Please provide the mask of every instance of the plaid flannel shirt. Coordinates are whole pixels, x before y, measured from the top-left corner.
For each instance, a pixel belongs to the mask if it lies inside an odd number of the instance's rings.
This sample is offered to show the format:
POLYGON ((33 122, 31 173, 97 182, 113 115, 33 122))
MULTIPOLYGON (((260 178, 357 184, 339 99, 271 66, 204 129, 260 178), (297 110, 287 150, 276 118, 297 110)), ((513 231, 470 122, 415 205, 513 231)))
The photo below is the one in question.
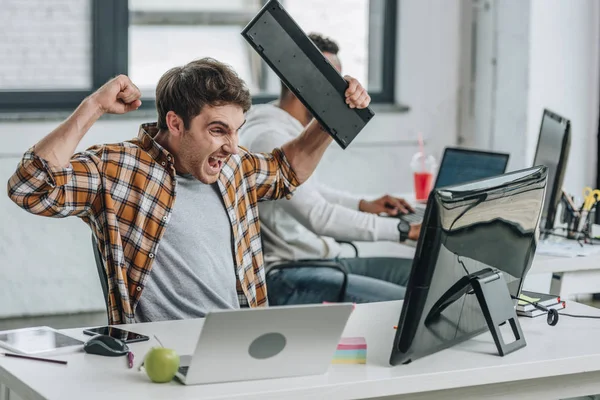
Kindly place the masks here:
MULTIPOLYGON (((94 146, 73 156, 67 169, 52 166, 36 155, 33 147, 25 153, 16 171, 8 182, 8 196, 20 207, 33 214, 51 217, 77 216, 89 225, 97 239, 108 277, 108 314, 110 324, 134 323, 134 312, 152 267, 153 260, 165 229, 168 225, 176 195, 176 179, 172 156, 153 139, 157 132, 156 124, 143 124, 137 138, 123 143, 94 146)), ((240 147, 239 155, 231 155, 221 171, 218 183, 232 228, 238 297, 241 306, 259 307, 267 305, 267 298, 257 202, 290 196, 298 183, 296 177, 283 152, 277 148, 270 154, 253 154, 240 147)), ((198 210, 198 220, 189 223, 201 223, 202 210, 198 210)))

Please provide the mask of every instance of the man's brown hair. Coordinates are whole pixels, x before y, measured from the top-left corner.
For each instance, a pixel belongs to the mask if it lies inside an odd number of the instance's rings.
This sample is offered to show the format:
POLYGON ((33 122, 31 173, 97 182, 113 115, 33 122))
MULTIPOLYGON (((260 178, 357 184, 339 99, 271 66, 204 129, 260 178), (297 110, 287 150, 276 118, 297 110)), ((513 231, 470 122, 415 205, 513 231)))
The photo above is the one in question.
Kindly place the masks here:
POLYGON ((205 105, 214 106, 219 106, 231 104, 240 106, 244 112, 248 111, 251 105, 251 96, 245 83, 230 66, 211 58, 204 58, 190 62, 184 66, 172 68, 161 77, 156 88, 156 107, 158 114, 158 129, 167 130, 166 116, 169 111, 173 111, 183 120, 185 128, 189 128, 191 120, 200 113, 205 105))

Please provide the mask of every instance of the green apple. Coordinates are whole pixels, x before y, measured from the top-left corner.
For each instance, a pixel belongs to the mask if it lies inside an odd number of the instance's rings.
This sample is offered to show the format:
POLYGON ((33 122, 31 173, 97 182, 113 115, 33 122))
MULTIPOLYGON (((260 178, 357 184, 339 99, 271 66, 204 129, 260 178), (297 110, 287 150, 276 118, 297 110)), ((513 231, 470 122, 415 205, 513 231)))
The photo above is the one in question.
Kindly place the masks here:
POLYGON ((144 361, 144 367, 149 378, 156 383, 163 383, 171 381, 175 375, 179 367, 180 359, 176 352, 172 349, 160 347, 153 347, 146 355, 144 361))

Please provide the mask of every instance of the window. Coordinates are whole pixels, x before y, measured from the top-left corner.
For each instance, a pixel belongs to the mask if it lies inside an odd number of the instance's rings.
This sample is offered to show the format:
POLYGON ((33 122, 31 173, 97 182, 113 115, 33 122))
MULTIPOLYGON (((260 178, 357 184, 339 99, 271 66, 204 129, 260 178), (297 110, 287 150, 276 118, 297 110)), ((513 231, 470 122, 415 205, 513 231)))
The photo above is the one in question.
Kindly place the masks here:
MULTIPOLYGON (((3 9, 9 16, 5 31, 10 39, 0 43, 1 52, 6 57, 0 67, 0 112, 60 110, 72 110, 85 97, 115 75, 126 73, 141 88, 144 100, 143 107, 153 108, 155 86, 162 74, 172 67, 184 64, 194 59, 209 56, 230 64, 247 83, 256 103, 273 100, 280 91, 280 83, 276 76, 240 35, 241 30, 258 12, 267 0, 54 0, 50 2, 45 0, 4 0, 3 9)), ((317 32, 330 37, 339 44, 343 73, 354 76, 366 86, 374 102, 394 102, 394 84, 397 0, 280 0, 290 14, 306 32, 317 32)))
POLYGON ((4 0, 2 8, 8 22, 3 25, 3 33, 9 39, 0 41, 0 51, 4 59, 0 66, 0 112, 17 111, 71 110, 78 105, 83 98, 95 90, 111 77, 127 71, 127 29, 127 2, 119 0, 31 0, 24 2, 20 0, 4 0))
MULTIPOLYGON (((280 83, 277 77, 246 42, 240 34, 241 30, 256 14, 266 1, 262 0, 232 0, 217 2, 210 0, 129 0, 129 76, 141 88, 144 98, 150 99, 154 97, 155 86, 162 74, 172 67, 185 64, 193 59, 209 56, 231 65, 248 85, 255 102, 268 101, 276 97, 280 89, 280 83)), ((396 0, 279 0, 305 32, 317 32, 330 37, 339 44, 343 73, 354 76, 367 87, 375 102, 393 102, 396 20, 396 0)), ((143 103, 152 105, 152 101, 143 103)))

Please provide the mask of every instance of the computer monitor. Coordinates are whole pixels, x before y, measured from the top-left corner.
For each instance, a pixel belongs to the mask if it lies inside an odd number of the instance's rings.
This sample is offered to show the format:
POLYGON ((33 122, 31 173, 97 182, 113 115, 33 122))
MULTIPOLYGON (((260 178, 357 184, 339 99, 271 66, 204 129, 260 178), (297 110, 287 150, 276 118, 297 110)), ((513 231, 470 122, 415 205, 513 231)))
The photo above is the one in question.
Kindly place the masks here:
POLYGON ((451 147, 447 147, 444 152, 434 187, 438 188, 468 182, 500 175, 505 172, 509 158, 509 154, 505 153, 483 151, 477 150, 451 147))
POLYGON ((548 185, 542 213, 542 227, 546 230, 550 230, 554 228, 556 213, 561 197, 563 182, 569 154, 571 137, 570 121, 551 111, 544 109, 537 146, 533 166, 545 165, 548 169, 548 185))
POLYGON ((490 272, 501 272, 506 298, 500 300, 507 302, 510 310, 514 313, 514 302, 510 297, 519 295, 524 278, 533 260, 539 235, 539 223, 546 186, 547 168, 540 166, 464 184, 431 190, 425 214, 390 359, 392 365, 406 363, 457 344, 485 331, 488 326, 477 297, 469 288, 460 287, 467 277, 484 276, 490 272))

